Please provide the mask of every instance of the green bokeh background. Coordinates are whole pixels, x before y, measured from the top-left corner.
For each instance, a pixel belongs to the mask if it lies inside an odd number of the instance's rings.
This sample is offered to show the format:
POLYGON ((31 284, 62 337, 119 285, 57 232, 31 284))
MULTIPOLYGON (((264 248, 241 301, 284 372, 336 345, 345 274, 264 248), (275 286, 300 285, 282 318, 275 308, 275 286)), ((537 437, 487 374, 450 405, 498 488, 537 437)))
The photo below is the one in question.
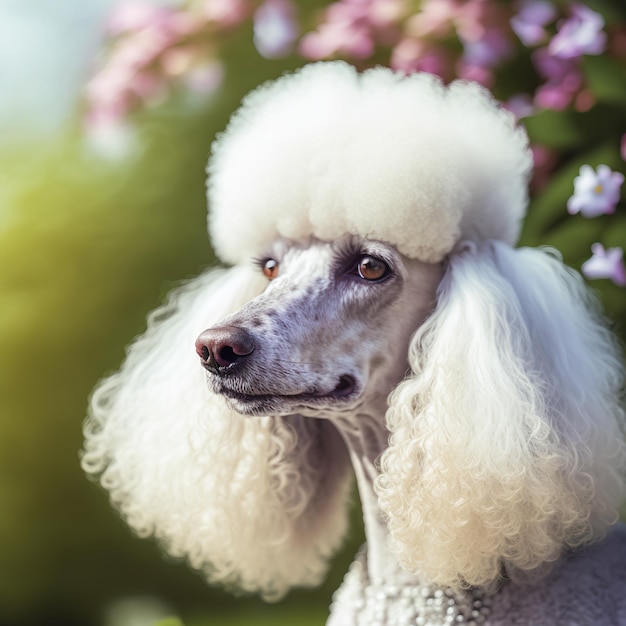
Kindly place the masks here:
MULTIPOLYGON (((267 606, 256 598, 236 598, 207 586, 183 564, 167 562, 152 542, 134 538, 112 510, 103 491, 84 477, 77 460, 82 438, 81 427, 89 392, 102 375, 117 368, 124 354, 124 346, 144 327, 145 314, 160 302, 170 288, 214 262, 206 235, 204 168, 211 141, 248 89, 302 63, 301 58, 263 61, 252 47, 250 31, 243 29, 227 48, 227 82, 205 106, 188 107, 180 94, 158 108, 140 113, 135 120, 142 151, 123 161, 105 160, 87 148, 78 116, 55 135, 0 148, 0 626, 131 626, 120 610, 130 598, 149 610, 155 599, 165 606, 156 613, 178 615, 187 626, 303 626, 324 624, 330 599, 363 535, 356 510, 350 542, 338 556, 326 584, 319 590, 294 592, 280 605, 267 606)), ((555 245, 575 268, 588 257, 594 240, 609 246, 626 245, 626 212, 623 201, 616 215, 593 220, 567 216, 564 207, 581 163, 604 164, 625 171, 619 155, 619 139, 626 130, 626 80, 608 59, 587 59, 585 69, 600 103, 587 113, 545 113, 527 120, 531 138, 558 151, 561 160, 547 187, 533 200, 522 243, 555 245)), ((604 281, 593 283, 622 338, 626 319, 626 291, 604 281)))

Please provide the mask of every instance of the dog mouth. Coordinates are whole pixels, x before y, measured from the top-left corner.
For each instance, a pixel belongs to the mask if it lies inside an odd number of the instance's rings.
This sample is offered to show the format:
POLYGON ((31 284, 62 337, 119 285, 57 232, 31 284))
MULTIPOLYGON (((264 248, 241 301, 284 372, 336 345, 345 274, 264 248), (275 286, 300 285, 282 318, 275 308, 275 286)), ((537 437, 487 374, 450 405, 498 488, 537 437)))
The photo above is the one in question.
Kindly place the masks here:
POLYGON ((350 402, 358 393, 356 379, 348 373, 340 376, 337 383, 333 389, 328 391, 314 389, 304 392, 287 393, 283 392, 271 393, 256 393, 253 389, 249 389, 241 384, 234 384, 230 381, 209 376, 214 392, 222 396, 239 412, 246 414, 280 413, 291 412, 299 408, 306 408, 313 409, 330 407, 350 402))

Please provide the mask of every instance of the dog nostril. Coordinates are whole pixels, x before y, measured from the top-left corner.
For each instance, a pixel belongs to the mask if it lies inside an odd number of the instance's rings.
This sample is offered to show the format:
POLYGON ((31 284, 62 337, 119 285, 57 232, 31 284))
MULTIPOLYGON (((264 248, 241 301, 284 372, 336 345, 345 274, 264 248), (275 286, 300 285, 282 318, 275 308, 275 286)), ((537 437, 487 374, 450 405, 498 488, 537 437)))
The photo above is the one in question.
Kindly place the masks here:
POLYGON ((356 383, 353 377, 348 375, 342 375, 340 378, 338 383, 334 390, 334 393, 339 396, 347 396, 354 390, 356 383))
POLYGON ((237 355, 233 347, 229 346, 225 346, 220 348, 217 357, 220 361, 231 363, 236 361, 239 355, 237 355))
POLYGON ((252 338, 245 330, 235 327, 226 326, 209 329, 203 332, 196 341, 196 352, 200 357, 204 366, 211 371, 217 372, 219 368, 225 368, 253 352, 255 346, 252 338))

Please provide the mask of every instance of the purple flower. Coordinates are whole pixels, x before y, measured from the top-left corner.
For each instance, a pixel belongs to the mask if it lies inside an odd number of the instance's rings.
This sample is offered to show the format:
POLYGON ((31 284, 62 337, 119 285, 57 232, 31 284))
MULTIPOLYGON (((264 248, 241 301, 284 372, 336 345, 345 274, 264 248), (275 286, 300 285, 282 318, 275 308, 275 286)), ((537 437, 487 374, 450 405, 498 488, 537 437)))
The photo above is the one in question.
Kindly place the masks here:
POLYGON ((480 39, 469 41, 461 37, 464 49, 463 59, 467 65, 482 68, 493 68, 503 60, 510 56, 512 48, 509 39, 503 31, 497 28, 493 28, 485 31, 480 39))
POLYGON ((618 172, 614 172, 606 165, 599 165, 595 172, 590 165, 583 165, 580 169, 580 174, 574 180, 574 193, 567 202, 567 209, 570 214, 580 213, 586 217, 594 217, 600 215, 614 213, 616 204, 619 200, 619 190, 624 180, 624 175, 618 172))
POLYGON ((582 265, 582 272, 588 279, 609 279, 618 286, 626 286, 626 268, 624 264, 623 253, 622 248, 616 247, 605 250, 601 243, 594 243, 591 248, 593 256, 582 265))
POLYGON ((576 60, 572 59, 565 59, 558 57, 552 55, 548 48, 542 47, 533 52, 531 58, 534 66, 541 77, 549 81, 560 82, 569 74, 573 71, 577 70, 578 64, 576 60))
POLYGON ((532 55, 532 61, 539 75, 546 80, 546 83, 538 88, 535 95, 535 103, 538 107, 555 110, 562 110, 568 106, 581 88, 583 83, 582 75, 575 59, 565 59, 553 56, 549 52, 547 48, 539 48, 532 55))
POLYGON ((494 79, 493 71, 500 63, 511 55, 512 48, 510 40, 505 32, 498 27, 492 28, 485 28, 480 38, 467 39, 459 32, 459 38, 463 46, 464 52, 457 65, 457 74, 459 78, 475 81, 490 87, 494 79))
POLYGON ((551 55, 564 59, 573 59, 585 54, 592 55, 600 54, 605 50, 607 35, 602 29, 605 23, 603 17, 598 13, 581 4, 574 4, 572 8, 572 14, 570 18, 561 22, 558 27, 558 31, 549 44, 548 49, 551 55))
POLYGON ((552 3, 545 0, 529 0, 522 3, 519 11, 510 21, 511 27, 522 43, 526 46, 535 46, 545 41, 547 34, 544 28, 547 24, 554 20, 556 16, 556 10, 552 3))
POLYGON ((289 0, 266 0, 256 11, 254 15, 254 45, 262 56, 269 59, 281 58, 289 54, 298 35, 298 27, 295 20, 295 8, 289 0))
POLYGON ((523 93, 513 95, 505 104, 505 107, 513 113, 518 120, 532 115, 536 112, 536 108, 530 95, 523 93))

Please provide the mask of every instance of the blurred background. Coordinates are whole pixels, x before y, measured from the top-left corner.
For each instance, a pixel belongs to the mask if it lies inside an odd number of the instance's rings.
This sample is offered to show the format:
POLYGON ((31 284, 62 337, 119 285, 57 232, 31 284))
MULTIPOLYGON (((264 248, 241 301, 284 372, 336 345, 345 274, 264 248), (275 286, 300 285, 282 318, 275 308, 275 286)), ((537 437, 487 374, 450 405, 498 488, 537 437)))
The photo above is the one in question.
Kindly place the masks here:
POLYGON ((169 626, 323 625, 331 595, 363 537, 357 509, 349 542, 335 560, 327 583, 320 590, 295 592, 277 606, 211 589, 184 564, 167 562, 153 542, 134 538, 109 505, 105 493, 86 479, 78 464, 88 393, 101 376, 119 367, 127 343, 144 328, 145 315, 177 284, 215 262, 206 235, 204 169, 212 139, 221 130, 243 94, 261 82, 316 59, 342 58, 362 69, 381 63, 405 72, 430 71, 448 81, 458 77, 485 83, 527 126, 537 163, 523 244, 556 246, 569 264, 585 273, 622 340, 626 329, 626 273, 622 256, 626 238, 626 209, 623 181, 626 164, 626 5, 620 0, 573 2, 474 0, 343 0, 333 3, 311 0, 191 0, 177 2, 74 0, 1 0, 0 5, 0 393, 0 626, 149 626, 167 618, 169 626))

